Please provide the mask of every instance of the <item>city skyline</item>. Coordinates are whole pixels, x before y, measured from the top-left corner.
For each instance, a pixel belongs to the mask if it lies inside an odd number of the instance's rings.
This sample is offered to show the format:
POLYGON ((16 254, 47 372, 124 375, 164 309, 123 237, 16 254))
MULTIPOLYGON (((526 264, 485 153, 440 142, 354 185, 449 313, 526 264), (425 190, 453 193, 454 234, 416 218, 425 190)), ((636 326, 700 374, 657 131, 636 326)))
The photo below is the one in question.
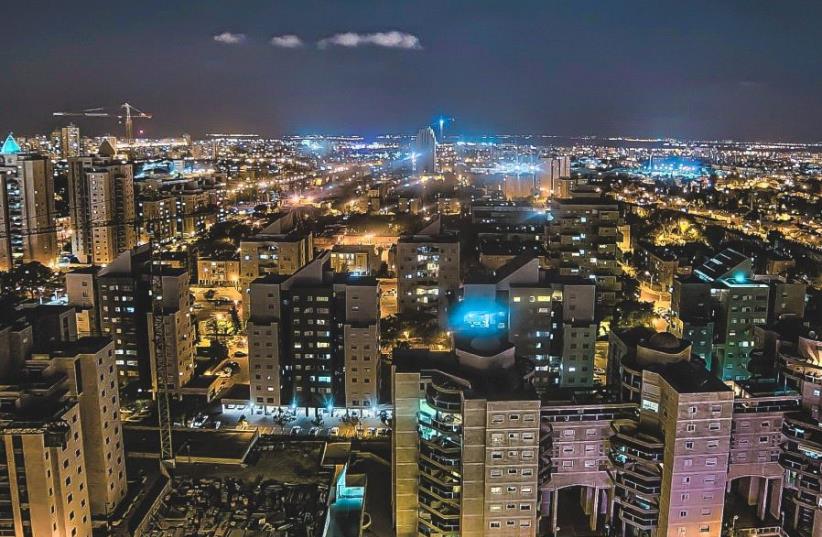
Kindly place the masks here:
MULTIPOLYGON (((219 2, 203 2, 195 13, 183 6, 150 3, 138 14, 90 0, 81 9, 32 2, 13 6, 9 14, 18 22, 0 37, 0 47, 15 54, 0 85, 2 129, 23 134, 48 131, 61 124, 50 113, 132 102, 155 117, 138 125, 147 137, 214 132, 254 132, 264 135, 327 133, 371 135, 386 132, 411 133, 443 114, 456 119, 446 130, 467 135, 498 133, 657 137, 818 142, 822 111, 816 104, 822 80, 819 55, 815 53, 812 23, 822 15, 822 7, 813 2, 791 2, 790 6, 756 2, 692 3, 686 7, 668 3, 643 4, 524 2, 509 7, 493 3, 412 4, 247 2, 242 8, 219 2), (26 30, 36 22, 41 31, 26 30)), ((77 121, 85 134, 119 133, 120 127, 104 120, 77 121)))

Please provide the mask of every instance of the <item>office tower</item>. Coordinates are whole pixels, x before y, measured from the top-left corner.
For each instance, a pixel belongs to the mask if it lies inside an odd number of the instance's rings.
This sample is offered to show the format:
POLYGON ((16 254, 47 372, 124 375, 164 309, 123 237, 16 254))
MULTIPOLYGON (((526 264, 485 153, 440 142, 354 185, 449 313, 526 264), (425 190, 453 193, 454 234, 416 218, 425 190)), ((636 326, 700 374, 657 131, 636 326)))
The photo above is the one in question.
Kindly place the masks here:
POLYGON ((74 158, 79 156, 83 153, 81 144, 80 131, 78 127, 72 124, 60 129, 60 143, 61 157, 64 159, 74 158))
POLYGON ((377 281, 373 278, 334 273, 330 263, 330 255, 326 252, 290 276, 270 274, 253 281, 250 286, 250 318, 248 322, 250 389, 252 405, 257 413, 268 412, 281 405, 291 404, 295 406, 325 409, 329 407, 345 407, 358 412, 372 411, 377 405, 379 361, 379 306, 377 281))
POLYGON ((619 208, 616 202, 608 200, 596 189, 581 186, 572 192, 570 199, 556 199, 552 201, 552 211, 554 218, 546 227, 548 247, 551 265, 559 270, 561 275, 591 278, 597 285, 597 301, 607 306, 613 306, 621 289, 619 277, 622 273, 619 263, 621 259, 621 253, 617 245, 622 240, 618 228, 621 223, 619 208))
POLYGON ((650 530, 652 534, 672 537, 691 534, 719 537, 722 533, 723 511, 728 470, 734 395, 731 389, 708 372, 699 362, 691 361, 685 350, 689 346, 670 334, 656 334, 622 358, 622 392, 639 399, 639 418, 614 421, 615 434, 611 439, 611 454, 615 487, 614 522, 622 535, 638 534, 650 530))
POLYGON ((45 156, 32 153, 21 153, 14 139, 9 135, 0 154, 0 173, 5 174, 4 194, 0 196, 3 206, 0 210, 0 218, 5 222, 0 232, 0 255, 8 266, 8 250, 13 258, 20 258, 22 262, 39 262, 48 266, 54 266, 58 256, 56 217, 54 198, 54 179, 51 161, 45 156), (8 233, 4 230, 8 226, 8 233))
POLYGON ((121 253, 134 247, 136 243, 133 167, 130 163, 124 163, 107 158, 93 157, 74 157, 69 159, 68 187, 71 222, 74 233, 72 237, 72 246, 73 252, 80 262, 102 265, 110 263, 121 253))
POLYGON ((570 192, 569 188, 571 183, 563 180, 571 179, 570 157, 564 156, 562 157, 542 157, 540 164, 540 171, 537 178, 537 188, 542 196, 548 198, 564 198, 569 197, 570 192))
POLYGON ((412 160, 414 168, 414 172, 418 174, 432 174, 436 172, 437 139, 434 132, 431 127, 424 127, 418 131, 414 142, 412 160))
POLYGON ((173 197, 159 194, 155 196, 141 196, 138 202, 138 218, 140 233, 140 243, 146 243, 153 240, 162 243, 170 242, 177 234, 177 200, 173 197))
POLYGON ((394 407, 394 422, 392 438, 392 506, 394 526, 398 537, 422 535, 537 535, 539 437, 540 433, 540 400, 523 379, 522 363, 516 359, 513 347, 492 337, 458 341, 454 352, 434 352, 422 350, 396 350, 392 367, 392 392, 394 407))
MULTIPOLYGON (((156 385, 156 365, 154 361, 154 346, 150 329, 150 292, 152 284, 151 261, 151 249, 149 245, 143 245, 123 253, 107 266, 97 269, 81 269, 67 274, 68 304, 77 308, 78 327, 88 326, 87 332, 113 338, 115 348, 115 356, 119 382, 122 387, 136 381, 144 390, 156 385)), ((189 310, 189 275, 187 270, 164 265, 154 270, 163 280, 163 311, 169 369, 176 376, 168 382, 178 388, 191 377, 194 357, 194 336, 189 310)))
POLYGON ((438 315, 443 314, 448 298, 460 285, 460 247, 458 238, 454 235, 443 233, 441 222, 438 218, 416 234, 403 236, 398 241, 396 249, 396 270, 398 281, 398 304, 400 313, 426 312, 438 315))
MULTIPOLYGON (((165 380, 158 377, 157 362, 157 348, 155 344, 155 331, 154 313, 150 309, 147 313, 147 334, 151 375, 151 384, 153 393, 157 393, 158 387, 163 381, 171 393, 178 393, 181 388, 189 382, 194 372, 195 346, 195 334, 190 311, 189 274, 183 269, 163 266, 159 271, 162 282, 162 295, 161 299, 164 351, 167 368, 167 376, 165 380)), ((101 283, 105 277, 100 277, 101 283)))
POLYGON ((115 365, 114 344, 109 338, 81 338, 74 342, 63 342, 54 346, 50 352, 35 353, 27 366, 29 372, 41 369, 43 376, 47 373, 62 374, 67 379, 70 396, 78 401, 82 430, 83 460, 92 516, 104 517, 110 516, 125 496, 127 489, 124 448, 120 418, 120 406, 115 365))
POLYGON ((240 283, 244 293, 244 314, 247 319, 249 313, 248 300, 248 291, 250 283, 256 279, 267 274, 284 275, 292 274, 312 260, 314 255, 313 238, 312 233, 299 230, 297 226, 296 215, 292 213, 287 213, 279 217, 251 239, 240 241, 240 283))

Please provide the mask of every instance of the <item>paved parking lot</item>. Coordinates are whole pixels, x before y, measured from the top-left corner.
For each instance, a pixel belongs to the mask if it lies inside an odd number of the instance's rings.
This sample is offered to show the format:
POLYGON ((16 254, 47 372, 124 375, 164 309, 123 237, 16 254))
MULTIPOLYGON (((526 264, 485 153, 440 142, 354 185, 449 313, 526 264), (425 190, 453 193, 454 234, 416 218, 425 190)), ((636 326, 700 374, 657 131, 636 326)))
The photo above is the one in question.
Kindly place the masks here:
POLYGON ((242 417, 246 418, 248 428, 257 428, 261 434, 292 434, 292 430, 299 428, 294 436, 309 436, 313 428, 317 428, 316 437, 330 437, 333 429, 334 436, 350 438, 358 436, 367 437, 378 433, 387 434, 388 426, 378 417, 369 417, 359 418, 355 421, 345 419, 339 416, 322 416, 321 421, 317 421, 312 412, 306 413, 305 409, 298 409, 294 419, 282 425, 275 420, 275 416, 250 414, 246 409, 225 409, 218 418, 221 422, 221 427, 237 427, 242 417))

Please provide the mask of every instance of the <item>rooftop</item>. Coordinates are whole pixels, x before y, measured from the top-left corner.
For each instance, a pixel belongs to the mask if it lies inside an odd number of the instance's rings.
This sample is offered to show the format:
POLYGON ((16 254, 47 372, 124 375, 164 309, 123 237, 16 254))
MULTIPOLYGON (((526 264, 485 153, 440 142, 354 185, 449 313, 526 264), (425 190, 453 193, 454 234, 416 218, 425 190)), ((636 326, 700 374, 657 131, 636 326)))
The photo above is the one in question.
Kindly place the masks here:
POLYGON ((465 380, 469 384, 463 392, 466 399, 486 399, 496 401, 513 400, 537 400, 538 396, 531 385, 524 380, 530 369, 525 362, 517 360, 513 367, 479 370, 461 366, 454 352, 431 351, 424 349, 396 349, 394 353, 394 365, 398 372, 420 372, 439 373, 465 380))

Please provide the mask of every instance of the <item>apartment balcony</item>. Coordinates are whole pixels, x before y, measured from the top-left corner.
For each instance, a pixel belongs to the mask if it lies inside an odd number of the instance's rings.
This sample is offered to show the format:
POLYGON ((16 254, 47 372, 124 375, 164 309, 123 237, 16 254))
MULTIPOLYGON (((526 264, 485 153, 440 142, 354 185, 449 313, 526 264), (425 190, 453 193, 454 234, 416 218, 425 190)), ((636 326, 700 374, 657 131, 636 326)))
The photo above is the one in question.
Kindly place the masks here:
POLYGON ((661 476, 644 475, 637 472, 619 471, 614 477, 615 484, 619 487, 626 489, 627 491, 653 498, 658 497, 661 492, 661 476))
POLYGON ((426 514, 431 515, 435 515, 445 520, 458 520, 460 516, 460 509, 452 503, 444 502, 424 495, 419 497, 419 503, 423 509, 420 511, 420 515, 426 514))
POLYGON ((630 420, 615 420, 611 426, 615 434, 610 439, 611 447, 610 458, 616 465, 621 466, 630 461, 661 463, 664 455, 664 443, 654 435, 641 431, 637 422, 630 420))
POLYGON ((426 441, 421 441, 420 452, 421 459, 441 467, 447 471, 460 468, 461 462, 461 454, 458 448, 456 452, 444 452, 434 447, 428 446, 426 441))
POLYGON ((455 530, 442 530, 437 528, 430 522, 420 519, 420 523, 418 525, 418 533, 426 537, 458 537, 460 536, 458 524, 455 530))
POLYGON ((456 472, 444 470, 434 465, 426 465, 424 464, 419 466, 420 473, 435 482, 444 487, 454 487, 460 485, 460 476, 456 472))
POLYGON ((430 416, 424 413, 419 413, 418 418, 419 422, 441 433, 448 435, 460 435, 462 431, 462 423, 460 418, 451 414, 448 414, 436 416, 430 416))
POLYGON ((458 387, 445 384, 438 384, 430 383, 426 390, 426 399, 429 405, 436 409, 449 413, 460 412, 462 405, 462 390, 458 387))
POLYGON ((427 495, 431 500, 448 503, 459 508, 459 503, 461 495, 461 486, 456 486, 446 487, 438 485, 424 476, 421 476, 418 489, 420 498, 427 495))
POLYGON ((793 503, 800 507, 810 510, 815 510, 817 506, 817 497, 814 495, 791 489, 785 489, 784 494, 785 500, 793 503))
POLYGON ((658 508, 654 505, 642 502, 640 503, 624 498, 618 497, 614 500, 618 508, 618 517, 630 525, 643 530, 651 530, 657 527, 658 524, 659 512, 658 508))
POLYGON ((787 470, 792 470, 813 478, 819 480, 822 475, 822 471, 820 471, 820 465, 822 461, 810 457, 797 450, 797 444, 789 442, 782 446, 784 450, 779 457, 779 462, 781 466, 787 470))

